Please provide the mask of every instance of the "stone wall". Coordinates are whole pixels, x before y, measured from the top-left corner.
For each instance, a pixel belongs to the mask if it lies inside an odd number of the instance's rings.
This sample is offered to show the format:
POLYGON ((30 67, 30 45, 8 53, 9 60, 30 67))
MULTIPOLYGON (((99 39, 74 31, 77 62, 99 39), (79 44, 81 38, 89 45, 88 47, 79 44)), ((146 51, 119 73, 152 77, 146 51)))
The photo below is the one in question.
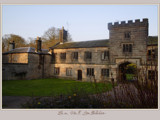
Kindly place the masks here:
MULTIPOLYGON (((46 78, 50 77, 50 64, 51 56, 49 55, 44 55, 28 53, 23 53, 19 54, 12 54, 12 56, 14 56, 19 55, 23 57, 23 56, 27 56, 27 58, 25 58, 25 61, 29 61, 27 63, 23 63, 23 59, 18 59, 19 61, 19 63, 12 63, 5 61, 3 61, 2 68, 2 76, 3 80, 16 80, 31 79, 35 79, 46 78), (44 63, 43 60, 41 58, 45 58, 44 59, 44 63), (40 55, 41 56, 43 57, 40 58, 40 55)), ((3 58, 7 56, 10 60, 11 55, 10 54, 8 55, 3 56, 3 58)))
POLYGON ((108 81, 110 81, 110 76, 108 77, 102 77, 101 74, 101 69, 104 68, 108 69, 110 68, 106 65, 86 64, 52 64, 51 66, 52 70, 51 69, 52 73, 52 74, 54 77, 63 78, 77 80, 78 80, 78 70, 82 70, 82 81, 88 81, 88 82, 92 81, 92 82, 94 81, 94 77, 87 76, 87 68, 94 68, 94 72, 95 78, 97 82, 108 81), (60 68, 60 72, 59 75, 54 75, 54 67, 58 67, 60 68), (71 68, 72 70, 72 74, 71 76, 67 76, 66 74, 66 70, 67 68, 71 68))
POLYGON ((65 64, 63 63, 70 64, 96 64, 105 65, 109 63, 109 60, 102 60, 102 52, 104 51, 108 51, 108 48, 106 47, 99 47, 95 48, 77 48, 73 49, 75 48, 69 49, 54 49, 53 51, 56 55, 56 64, 62 64, 60 63, 65 64), (92 52, 92 59, 90 60, 86 60, 85 57, 85 52, 87 51, 92 52), (78 52, 78 61, 73 59, 72 60, 71 54, 74 52, 78 52), (66 60, 61 60, 60 55, 62 53, 66 53, 66 60))
POLYGON ((52 75, 56 76, 56 77, 60 77, 64 78, 73 79, 77 80, 78 78, 78 70, 82 70, 82 81, 94 81, 94 78, 98 81, 102 81, 104 80, 106 81, 110 79, 109 77, 102 77, 101 74, 101 70, 102 68, 106 68, 109 69, 109 59, 107 60, 102 60, 102 52, 104 51, 108 51, 108 48, 106 47, 98 47, 96 48, 85 48, 67 49, 54 49, 54 51, 53 51, 56 55, 56 61, 54 65, 53 63, 51 67, 52 69, 52 75), (95 77, 92 77, 87 76, 87 68, 94 68, 94 73, 95 77), (92 52, 92 59, 90 60, 86 60, 85 57, 85 52, 88 51, 92 52), (73 60, 71 56, 73 52, 78 52, 78 60, 73 60), (54 67, 59 67, 60 69, 60 73, 58 76, 54 75, 54 67), (72 76, 67 76, 66 73, 66 68, 72 68, 72 76), (60 54, 63 53, 66 52, 66 60, 61 61, 60 54))
POLYGON ((12 54, 3 54, 2 61, 2 63, 28 63, 28 53, 16 53, 12 54))
POLYGON ((99 82, 102 81, 109 81, 113 78, 115 78, 115 82, 118 78, 119 65, 126 62, 137 64, 137 68, 142 68, 143 63, 145 63, 147 59, 147 50, 153 49, 157 49, 159 46, 147 46, 146 42, 148 37, 148 19, 143 19, 143 21, 137 20, 134 22, 129 20, 126 24, 123 20, 121 23, 115 22, 113 26, 112 22, 108 24, 109 34, 110 38, 109 39, 109 47, 82 48, 57 49, 54 49, 50 52, 55 54, 55 60, 52 55, 47 54, 29 53, 20 53, 8 54, 4 54, 2 58, 3 58, 3 80, 27 79, 36 79, 53 77, 57 77, 78 80, 78 70, 82 70, 82 81, 93 81, 95 80, 99 82), (123 51, 123 44, 132 44, 132 52, 128 53, 123 51), (109 77, 105 77, 105 78, 101 76, 101 69, 109 69, 109 77), (94 68, 94 77, 87 76, 87 68, 94 68), (106 60, 102 60, 102 52, 109 51, 109 59, 106 60), (85 59, 85 52, 92 52, 92 59, 85 59), (72 75, 67 77, 66 73, 66 69, 71 67, 72 71, 72 75), (54 68, 56 67, 60 68, 60 72, 58 76, 54 74, 54 68), (73 52, 78 52, 78 60, 72 58, 73 52), (60 57, 60 53, 66 53, 66 59, 62 60, 60 57), (130 37, 126 38, 124 34, 128 32, 130 33, 130 37), (112 72, 112 77, 111 75, 112 72))
POLYGON ((9 64, 5 63, 7 64, 2 64, 2 80, 21 80, 29 78, 27 77, 28 75, 27 76, 29 69, 28 68, 28 64, 18 64, 14 63, 16 64, 11 63, 9 64))
POLYGON ((109 34, 109 43, 110 57, 111 71, 113 71, 113 79, 114 77, 117 81, 118 71, 118 66, 120 63, 124 63, 126 61, 133 63, 134 63, 138 66, 136 67, 140 67, 142 63, 146 62, 147 54, 147 44, 146 44, 148 36, 148 19, 143 19, 142 23, 140 20, 135 20, 135 22, 134 22, 130 20, 126 24, 125 21, 122 21, 120 25, 118 22, 113 23, 115 24, 114 25, 111 23, 108 24, 109 34), (124 52, 123 49, 123 44, 131 44, 132 46, 132 52, 124 52), (125 37, 125 33, 129 33, 130 37, 125 37))
POLYGON ((116 22, 113 26, 110 22, 108 25, 110 39, 109 40, 111 60, 111 63, 115 63, 116 59, 119 58, 133 58, 131 59, 137 58, 135 59, 140 58, 142 63, 146 61, 146 55, 147 47, 146 43, 148 35, 148 21, 147 19, 143 19, 143 20, 141 23, 140 20, 136 20, 134 24, 132 21, 128 21, 128 23, 122 22, 120 24, 116 22), (124 54, 123 51, 123 44, 127 44, 125 43, 132 44, 132 53, 128 54, 124 54), (125 38, 125 32, 130 32, 130 38, 128 39, 125 38))

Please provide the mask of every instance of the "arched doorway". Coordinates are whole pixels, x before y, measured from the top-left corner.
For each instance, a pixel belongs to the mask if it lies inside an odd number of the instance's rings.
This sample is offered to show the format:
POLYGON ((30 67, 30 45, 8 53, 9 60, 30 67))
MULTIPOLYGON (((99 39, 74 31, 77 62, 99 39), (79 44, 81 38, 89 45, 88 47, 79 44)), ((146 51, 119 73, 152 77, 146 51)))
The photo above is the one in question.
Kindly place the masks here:
POLYGON ((136 70, 136 65, 132 63, 128 62, 123 62, 125 63, 120 64, 118 70, 119 68, 118 78, 119 82, 133 81, 134 80, 136 75, 135 76, 136 70))

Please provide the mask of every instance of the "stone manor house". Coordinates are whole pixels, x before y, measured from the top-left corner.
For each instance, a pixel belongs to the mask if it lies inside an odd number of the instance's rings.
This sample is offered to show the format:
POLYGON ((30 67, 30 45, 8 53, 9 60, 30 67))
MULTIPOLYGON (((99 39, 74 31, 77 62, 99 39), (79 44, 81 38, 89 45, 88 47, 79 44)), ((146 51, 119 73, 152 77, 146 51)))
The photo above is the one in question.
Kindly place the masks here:
MULTIPOLYGON (((149 27, 148 19, 144 19, 141 21, 138 19, 134 22, 130 19, 127 24, 125 21, 119 22, 112 23, 108 23, 109 39, 95 40, 91 41, 71 42, 67 42, 67 31, 65 31, 63 27, 60 33, 60 42, 53 46, 49 50, 41 49, 42 40, 38 37, 36 41, 37 46, 36 48, 28 47, 15 48, 15 42, 11 43, 11 50, 7 52, 3 53, 3 63, 2 70, 3 80, 31 79, 46 78, 54 77, 70 79, 78 80, 83 81, 95 81, 99 82, 104 81, 111 81, 111 78, 114 78, 115 82, 124 79, 124 69, 127 65, 131 63, 135 64, 138 69, 140 69, 147 64, 157 66, 158 56, 158 36, 148 36, 148 25, 149 27)), ((146 76, 149 78, 151 74, 157 75, 149 66, 146 71, 146 76)))

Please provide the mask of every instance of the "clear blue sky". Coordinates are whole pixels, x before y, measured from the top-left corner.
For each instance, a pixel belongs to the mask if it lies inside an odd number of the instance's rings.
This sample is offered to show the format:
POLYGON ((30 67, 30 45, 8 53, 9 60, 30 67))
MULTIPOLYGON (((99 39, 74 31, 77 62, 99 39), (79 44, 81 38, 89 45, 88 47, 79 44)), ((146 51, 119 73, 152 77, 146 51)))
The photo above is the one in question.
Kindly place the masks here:
POLYGON ((109 39, 109 33, 107 25, 110 22, 124 21, 131 20, 147 18, 149 19, 149 35, 154 36, 158 34, 158 5, 2 5, 2 35, 7 34, 16 34, 21 36, 27 40, 30 37, 35 38, 43 35, 45 31, 52 27, 60 28, 64 25, 64 28, 68 30, 72 37, 73 41, 93 40, 100 39, 109 39))

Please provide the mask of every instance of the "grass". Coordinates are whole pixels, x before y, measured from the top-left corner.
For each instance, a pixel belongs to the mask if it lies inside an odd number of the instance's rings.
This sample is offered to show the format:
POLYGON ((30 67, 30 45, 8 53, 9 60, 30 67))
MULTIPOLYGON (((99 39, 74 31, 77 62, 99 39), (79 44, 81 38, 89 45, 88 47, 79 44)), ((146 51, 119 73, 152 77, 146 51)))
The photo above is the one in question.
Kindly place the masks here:
POLYGON ((67 95, 74 94, 74 92, 79 91, 85 92, 89 94, 94 94, 98 92, 104 92, 112 89, 112 84, 110 83, 105 84, 103 83, 96 83, 96 84, 89 82, 83 82, 71 80, 67 80, 61 79, 54 78, 50 79, 45 79, 27 80, 18 80, 10 81, 12 80, 6 81, 2 81, 2 95, 5 96, 50 96, 67 95))
POLYGON ((127 81, 128 80, 132 80, 134 76, 134 74, 126 74, 127 81))

